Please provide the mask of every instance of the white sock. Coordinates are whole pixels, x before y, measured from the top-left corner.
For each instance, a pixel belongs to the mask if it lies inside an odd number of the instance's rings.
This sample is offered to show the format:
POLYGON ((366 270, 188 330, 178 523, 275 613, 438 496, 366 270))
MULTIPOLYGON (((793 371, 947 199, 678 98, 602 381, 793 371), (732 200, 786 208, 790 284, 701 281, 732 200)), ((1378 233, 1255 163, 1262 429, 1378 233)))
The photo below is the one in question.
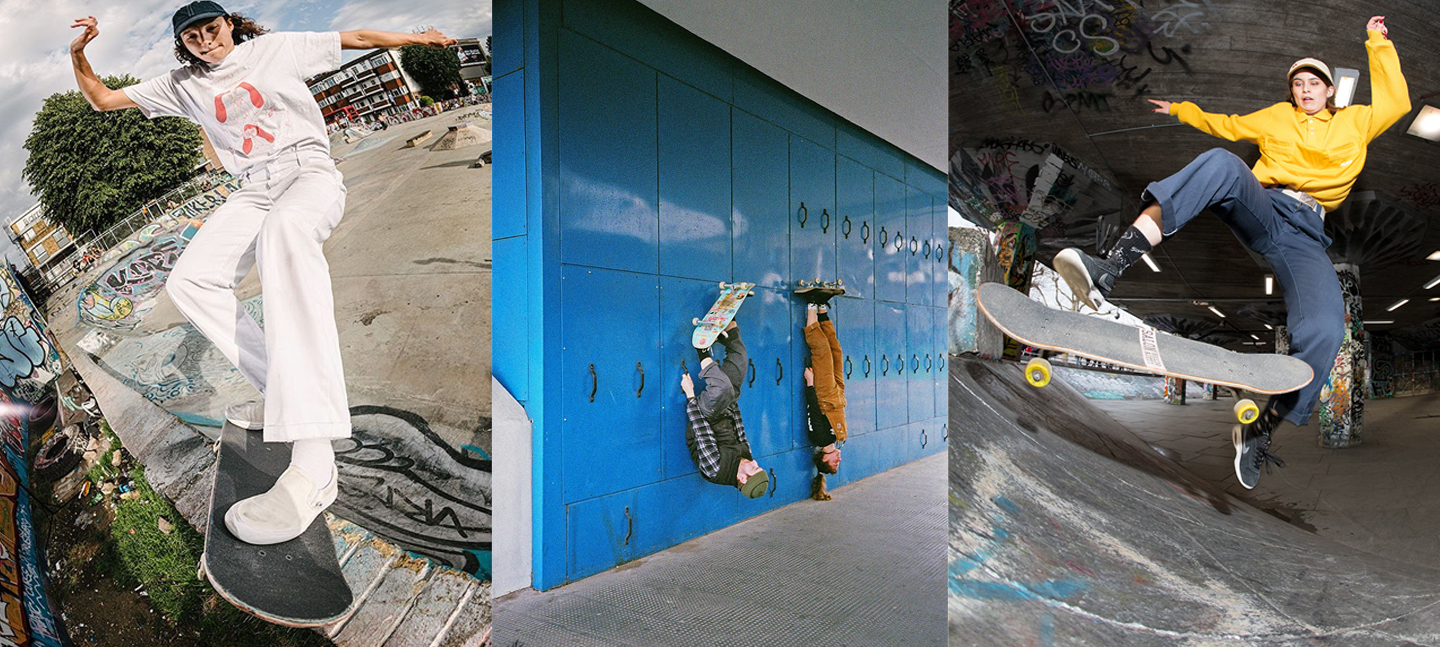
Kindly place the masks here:
POLYGON ((304 439, 292 442, 292 455, 290 464, 298 468, 312 480, 318 489, 322 489, 329 485, 335 461, 333 447, 329 439, 304 439))

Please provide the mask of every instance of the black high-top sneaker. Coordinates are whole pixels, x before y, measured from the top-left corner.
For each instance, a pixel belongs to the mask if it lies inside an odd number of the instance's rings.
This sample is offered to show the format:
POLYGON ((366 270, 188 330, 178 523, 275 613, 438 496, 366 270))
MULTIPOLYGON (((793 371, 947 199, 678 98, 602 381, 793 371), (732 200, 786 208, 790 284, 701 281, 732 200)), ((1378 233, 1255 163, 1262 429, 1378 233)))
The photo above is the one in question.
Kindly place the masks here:
POLYGON ((1236 451, 1236 456, 1234 464, 1237 477, 1241 485, 1247 489, 1254 489, 1262 468, 1270 474, 1270 462, 1284 468, 1285 462, 1268 451, 1272 433, 1282 420, 1282 415, 1267 406, 1255 421, 1245 425, 1237 424, 1232 427, 1232 441, 1236 451))
POLYGON ((1112 290, 1120 272, 1115 266, 1103 259, 1093 257, 1073 247, 1062 250, 1055 257, 1053 261, 1054 268, 1066 282, 1077 296, 1092 309, 1099 310, 1099 304, 1103 302, 1112 290))

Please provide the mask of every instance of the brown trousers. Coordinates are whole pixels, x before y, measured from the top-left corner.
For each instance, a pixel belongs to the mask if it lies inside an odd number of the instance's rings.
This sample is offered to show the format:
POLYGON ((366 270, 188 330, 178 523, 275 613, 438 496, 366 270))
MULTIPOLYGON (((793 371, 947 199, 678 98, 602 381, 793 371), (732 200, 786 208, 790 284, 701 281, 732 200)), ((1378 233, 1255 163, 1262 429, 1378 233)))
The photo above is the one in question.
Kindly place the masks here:
POLYGON ((821 410, 830 422, 837 441, 846 441, 847 433, 844 410, 846 406, 845 389, 843 370, 843 355, 832 320, 825 320, 805 327, 803 332, 811 353, 811 363, 814 374, 814 386, 821 410))

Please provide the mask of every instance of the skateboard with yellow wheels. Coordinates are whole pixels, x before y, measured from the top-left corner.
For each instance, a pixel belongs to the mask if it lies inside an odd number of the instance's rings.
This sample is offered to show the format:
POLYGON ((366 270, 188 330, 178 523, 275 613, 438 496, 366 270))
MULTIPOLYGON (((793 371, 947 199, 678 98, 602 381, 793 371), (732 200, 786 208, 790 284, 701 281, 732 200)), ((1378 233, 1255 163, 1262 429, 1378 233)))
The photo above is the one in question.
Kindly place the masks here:
MULTIPOLYGON (((1263 394, 1285 393, 1302 388, 1314 378, 1312 369, 1301 360, 1287 356, 1265 353, 1238 353, 1211 344, 1159 332, 1149 328, 1138 328, 1081 313, 1050 308, 1003 284, 983 283, 977 291, 977 303, 986 318, 1007 335, 1026 345, 1092 359, 1153 374, 1227 386, 1263 394)), ((1025 368, 1026 381, 1037 388, 1048 384, 1052 373, 1049 361, 1035 357, 1025 368)), ((1260 410, 1252 400, 1242 399, 1233 407, 1236 418, 1243 423, 1253 422, 1260 410)))

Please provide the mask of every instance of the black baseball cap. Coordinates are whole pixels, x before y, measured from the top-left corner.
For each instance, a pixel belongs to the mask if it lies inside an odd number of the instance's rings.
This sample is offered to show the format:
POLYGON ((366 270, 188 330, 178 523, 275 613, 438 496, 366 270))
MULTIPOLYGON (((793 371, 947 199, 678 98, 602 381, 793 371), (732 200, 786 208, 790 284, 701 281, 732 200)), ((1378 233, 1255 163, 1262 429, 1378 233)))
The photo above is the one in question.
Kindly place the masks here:
POLYGON ((172 18, 173 31, 176 38, 187 28, 201 21, 207 21, 217 17, 229 15, 220 5, 209 0, 197 0, 186 5, 177 10, 172 18))

